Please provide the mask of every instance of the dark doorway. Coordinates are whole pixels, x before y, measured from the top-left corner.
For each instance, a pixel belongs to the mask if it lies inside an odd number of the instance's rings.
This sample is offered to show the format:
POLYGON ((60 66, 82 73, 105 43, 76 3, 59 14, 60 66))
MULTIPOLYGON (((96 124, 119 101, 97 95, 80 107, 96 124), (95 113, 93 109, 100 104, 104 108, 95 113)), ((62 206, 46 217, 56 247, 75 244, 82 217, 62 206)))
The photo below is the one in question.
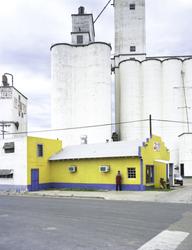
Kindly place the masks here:
POLYGON ((180 173, 183 178, 184 176, 184 164, 182 162, 180 165, 180 173))

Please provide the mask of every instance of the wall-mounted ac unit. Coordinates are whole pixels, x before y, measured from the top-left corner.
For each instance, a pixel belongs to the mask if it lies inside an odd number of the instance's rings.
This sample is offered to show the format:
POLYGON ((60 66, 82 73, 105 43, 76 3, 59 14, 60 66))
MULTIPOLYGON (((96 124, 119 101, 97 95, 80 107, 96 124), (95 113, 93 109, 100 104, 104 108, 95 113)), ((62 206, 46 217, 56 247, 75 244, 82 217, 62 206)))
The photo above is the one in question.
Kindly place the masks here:
POLYGON ((69 165, 68 170, 70 173, 75 173, 77 171, 77 167, 75 166, 70 166, 69 165))
POLYGON ((99 171, 103 173, 109 172, 110 170, 110 166, 103 165, 99 167, 99 171))

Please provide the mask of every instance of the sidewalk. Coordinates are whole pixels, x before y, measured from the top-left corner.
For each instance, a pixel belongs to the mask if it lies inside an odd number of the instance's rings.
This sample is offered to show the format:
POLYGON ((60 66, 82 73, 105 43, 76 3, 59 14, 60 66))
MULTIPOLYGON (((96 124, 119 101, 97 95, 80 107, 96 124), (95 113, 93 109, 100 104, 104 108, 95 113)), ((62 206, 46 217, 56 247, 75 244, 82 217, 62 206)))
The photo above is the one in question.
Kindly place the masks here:
POLYGON ((18 193, 0 193, 3 195, 11 195, 9 196, 17 195, 31 197, 43 197, 62 198, 93 199, 110 200, 133 201, 155 202, 166 203, 183 203, 192 204, 192 179, 185 179, 184 182, 184 186, 176 186, 170 191, 76 191, 54 190, 47 190, 34 192, 18 193))
POLYGON ((160 196, 165 194, 166 193, 175 192, 173 191, 168 192, 162 191, 117 191, 72 191, 48 190, 50 191, 45 191, 31 192, 27 195, 38 196, 54 197, 73 198, 96 199, 110 200, 139 201, 148 201, 150 202, 157 201, 161 200, 160 196))

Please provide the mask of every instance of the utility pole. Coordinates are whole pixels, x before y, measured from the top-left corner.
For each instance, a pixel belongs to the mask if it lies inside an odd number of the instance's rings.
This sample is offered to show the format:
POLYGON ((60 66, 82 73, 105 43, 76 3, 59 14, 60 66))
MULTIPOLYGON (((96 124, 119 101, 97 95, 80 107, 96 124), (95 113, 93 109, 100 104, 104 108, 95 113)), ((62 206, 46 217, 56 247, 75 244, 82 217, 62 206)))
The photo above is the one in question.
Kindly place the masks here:
POLYGON ((150 138, 152 138, 152 117, 150 113, 149 118, 149 124, 150 134, 150 138))

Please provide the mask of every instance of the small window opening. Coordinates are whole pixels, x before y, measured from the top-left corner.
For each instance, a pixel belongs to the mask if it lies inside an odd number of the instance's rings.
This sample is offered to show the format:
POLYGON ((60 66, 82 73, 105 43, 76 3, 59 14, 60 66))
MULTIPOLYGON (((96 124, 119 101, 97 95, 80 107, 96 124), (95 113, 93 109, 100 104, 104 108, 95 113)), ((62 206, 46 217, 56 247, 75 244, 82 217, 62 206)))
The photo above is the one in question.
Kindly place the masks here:
POLYGON ((130 10, 135 10, 135 4, 130 4, 129 6, 130 10))
POLYGON ((77 35, 77 44, 83 44, 83 36, 81 35, 77 35))
POLYGON ((41 144, 37 144, 37 157, 43 157, 43 145, 41 144))
POLYGON ((1 169, 0 172, 0 178, 10 178, 8 179, 13 178, 13 170, 5 169, 1 169))
POLYGON ((130 46, 130 52, 135 52, 136 50, 136 46, 130 46))
POLYGON ((128 178, 136 178, 136 169, 134 168, 129 168, 127 169, 128 173, 128 178))

